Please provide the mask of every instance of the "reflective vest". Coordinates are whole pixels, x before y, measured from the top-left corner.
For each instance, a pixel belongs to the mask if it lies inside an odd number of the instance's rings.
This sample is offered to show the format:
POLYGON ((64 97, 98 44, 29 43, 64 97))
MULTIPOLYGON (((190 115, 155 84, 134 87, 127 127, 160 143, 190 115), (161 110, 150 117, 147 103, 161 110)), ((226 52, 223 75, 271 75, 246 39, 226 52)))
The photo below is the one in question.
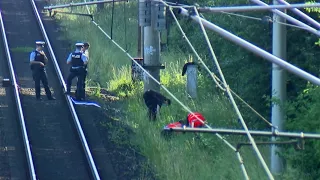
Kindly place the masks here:
POLYGON ((35 57, 34 61, 36 61, 41 62, 45 64, 44 55, 40 54, 41 53, 37 51, 33 51, 35 52, 35 57))
POLYGON ((83 63, 81 56, 82 58, 82 53, 80 52, 74 52, 74 54, 73 52, 71 56, 72 58, 71 62, 72 66, 73 67, 84 67, 84 61, 83 63))
MULTIPOLYGON (((45 60, 44 55, 40 54, 40 51, 39 53, 36 49, 35 51, 32 51, 36 54, 35 55, 34 61, 41 62, 44 64, 45 64, 45 60)), ((32 64, 31 66, 31 70, 42 70, 45 68, 39 64, 32 64)))

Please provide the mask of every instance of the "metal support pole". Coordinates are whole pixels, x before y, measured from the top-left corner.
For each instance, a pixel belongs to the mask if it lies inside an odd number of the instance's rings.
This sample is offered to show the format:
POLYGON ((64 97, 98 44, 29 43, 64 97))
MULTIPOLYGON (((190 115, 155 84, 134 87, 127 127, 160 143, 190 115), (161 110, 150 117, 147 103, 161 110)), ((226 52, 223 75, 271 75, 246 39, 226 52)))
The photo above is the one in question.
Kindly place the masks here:
POLYGON ((188 66, 187 64, 187 72, 186 70, 187 78, 187 82, 186 86, 187 92, 190 96, 192 98, 196 98, 197 96, 197 65, 193 64, 189 64, 188 66))
MULTIPOLYGON (((144 29, 144 66, 153 77, 160 82, 160 51, 160 32, 156 30, 152 22, 150 26, 145 26, 144 29)), ((160 87, 158 83, 151 79, 147 76, 145 76, 144 79, 144 91, 151 89, 158 92, 160 91, 160 87)), ((151 22, 157 21, 156 20, 156 13, 154 3, 155 2, 151 0, 151 22)))
MULTIPOLYGON (((162 130, 169 131, 184 132, 188 132, 211 133, 215 133, 233 135, 242 135, 246 136, 247 134, 245 130, 239 129, 233 129, 213 128, 200 128, 182 127, 177 127, 173 128, 165 128, 162 130)), ((262 136, 269 137, 273 136, 278 137, 297 138, 308 139, 320 139, 320 134, 303 133, 303 132, 298 133, 296 132, 285 132, 273 131, 275 132, 267 131, 249 130, 249 133, 253 136, 262 136)))
MULTIPOLYGON (((217 7, 201 7, 197 8, 199 12, 238 12, 242 12, 255 11, 262 10, 281 9, 290 9, 299 8, 316 7, 320 7, 320 3, 306 4, 292 4, 290 5, 289 3, 285 5, 278 5, 260 6, 243 6, 217 7)), ((277 0, 282 2, 284 0, 277 0)))
POLYGON ((143 57, 142 54, 141 50, 142 42, 141 44, 142 40, 142 33, 141 28, 142 30, 141 26, 138 25, 138 42, 137 53, 137 57, 143 57))
MULTIPOLYGON (((219 34, 223 37, 246 49, 263 58, 264 58, 269 61, 276 64, 290 72, 300 77, 309 81, 314 84, 319 85, 320 85, 320 79, 314 76, 309 73, 304 71, 289 63, 277 57, 258 47, 227 31, 208 21, 202 18, 200 18, 200 19, 205 27, 214 31, 219 34)), ((198 17, 189 14, 187 10, 183 8, 180 8, 180 13, 185 16, 188 16, 193 20, 199 23, 199 21, 198 17)))
MULTIPOLYGON (((296 25, 297 25, 314 34, 318 36, 320 36, 320 31, 319 31, 296 19, 280 11, 275 9, 271 9, 272 12, 275 13, 280 16, 291 22, 296 25)), ((262 6, 264 6, 268 7, 269 5, 259 0, 251 0, 251 2, 253 2, 262 6)))
POLYGON ((144 28, 142 27, 140 27, 140 34, 141 32, 140 37, 140 54, 139 54, 143 59, 144 57, 144 28))
MULTIPOLYGON (((144 35, 143 31, 143 27, 141 27, 141 26, 138 22, 138 48, 137 57, 143 58, 143 33, 144 35)), ((138 9, 138 16, 140 16, 140 12, 141 6, 140 8, 141 4, 139 3, 138 3, 139 8, 138 9)))
MULTIPOLYGON (((274 126, 278 128, 279 132, 283 130, 283 124, 285 120, 285 115, 283 107, 286 97, 286 71, 276 64, 272 64, 272 90, 271 94, 272 98, 278 100, 277 102, 272 102, 272 108, 271 121, 274 126)), ((286 27, 283 25, 276 22, 286 23, 285 19, 275 13, 274 12, 273 19, 273 41, 272 45, 273 49, 273 55, 278 57, 282 59, 287 59, 287 50, 286 45, 287 41, 286 34, 286 27)), ((283 163, 281 158, 278 154, 281 150, 275 145, 271 145, 271 170, 273 174, 278 174, 282 172, 283 168, 283 163)), ((278 4, 277 0, 273 0, 273 4, 278 4)), ((272 141, 277 140, 273 136, 272 141)))
MULTIPOLYGON (((273 142, 256 142, 257 145, 272 145, 279 144, 277 145, 292 144, 297 144, 300 142, 297 140, 293 140, 289 141, 283 141, 279 142, 273 141, 275 142, 271 141, 273 142)), ((253 144, 249 142, 250 143, 239 143, 238 142, 237 147, 238 152, 242 146, 250 146, 253 144)))
MULTIPOLYGON (((298 15, 313 25, 318 29, 320 29, 320 23, 319 23, 304 13, 296 8, 291 9, 290 7, 290 11, 291 11, 298 15)), ((288 3, 284 0, 277 0, 278 2, 286 5, 291 5, 288 3)))

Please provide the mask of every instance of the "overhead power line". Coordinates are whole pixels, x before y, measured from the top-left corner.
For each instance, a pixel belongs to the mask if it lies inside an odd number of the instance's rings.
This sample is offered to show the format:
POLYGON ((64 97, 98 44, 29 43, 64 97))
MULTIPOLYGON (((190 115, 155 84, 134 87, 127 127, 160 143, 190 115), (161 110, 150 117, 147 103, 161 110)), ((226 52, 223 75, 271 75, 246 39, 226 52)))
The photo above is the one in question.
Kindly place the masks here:
MULTIPOLYGON (((185 39, 197 58, 201 63, 209 74, 215 83, 217 87, 223 91, 227 91, 226 90, 225 88, 221 86, 222 82, 209 68, 199 55, 192 44, 184 31, 181 26, 176 16, 172 10, 173 7, 168 5, 167 2, 162 2, 165 3, 169 8, 169 10, 177 25, 182 34, 183 38, 185 39)), ((242 102, 250 109, 256 114, 271 127, 276 128, 267 120, 252 107, 246 102, 237 94, 230 88, 230 91, 242 102)))
POLYGON ((98 1, 86 2, 86 1, 83 3, 72 3, 68 4, 58 5, 45 6, 44 8, 45 10, 49 10, 61 8, 73 7, 80 6, 85 6, 97 4, 109 3, 113 3, 114 1, 116 2, 129 1, 127 0, 100 0, 102 1, 98 1))
POLYGON ((313 3, 311 4, 299 4, 277 5, 259 6, 239 6, 221 7, 197 7, 197 10, 200 12, 223 12, 221 11, 228 12, 239 12, 258 11, 262 10, 281 9, 290 9, 299 8, 316 7, 320 7, 320 3, 313 3))
MULTIPOLYGON (((191 48, 193 52, 194 52, 198 59, 209 73, 213 79, 215 83, 220 89, 225 90, 217 81, 216 79, 218 79, 214 73, 212 73, 208 67, 204 62, 195 49, 184 32, 177 19, 173 11, 172 12, 172 7, 169 6, 169 10, 171 14, 175 20, 180 30, 187 42, 191 48)), ((241 168, 243 173, 246 178, 247 179, 248 179, 248 175, 244 165, 243 160, 239 152, 240 151, 235 150, 234 147, 230 147, 236 152, 236 154, 241 165, 241 168)), ((219 137, 221 136, 219 134, 215 134, 219 137)), ((163 3, 168 6, 169 5, 164 2, 163 3)))
MULTIPOLYGON (((302 78, 309 81, 314 84, 319 85, 320 85, 320 79, 301 69, 300 69, 293 65, 279 58, 260 48, 250 43, 235 35, 208 21, 204 19, 201 19, 202 23, 208 28, 214 31, 219 34, 223 37, 246 49, 267 60, 273 63, 302 78)), ((200 20, 197 17, 190 15, 188 11, 184 8, 180 8, 180 13, 185 16, 189 17, 193 20, 197 22, 200 20)))
MULTIPOLYGON (((320 36, 320 31, 317 30, 298 20, 288 15, 287 14, 275 9, 270 9, 272 12, 280 16, 293 23, 294 24, 295 24, 302 27, 307 28, 306 30, 318 36, 320 36)), ((249 0, 252 2, 262 6, 269 7, 269 5, 259 0, 249 0)))
MULTIPOLYGON (((93 20, 92 19, 92 23, 96 26, 97 26, 100 31, 110 40, 122 51, 140 68, 143 72, 158 84, 176 101, 177 102, 189 113, 194 114, 194 113, 175 96, 163 85, 157 80, 145 69, 137 62, 134 59, 130 54, 115 41, 100 27, 100 25, 93 20)), ((235 151, 236 151, 236 148, 231 145, 227 140, 218 134, 215 134, 222 140, 230 147, 235 151)), ((206 127, 211 128, 211 127, 204 122, 196 116, 195 116, 198 120, 205 124, 206 127)), ((88 8, 87 11, 89 12, 88 8)))
POLYGON ((233 97, 233 96, 230 91, 229 86, 226 81, 224 77, 224 75, 221 69, 218 61, 214 52, 210 41, 200 17, 197 9, 194 6, 195 13, 204 35, 210 50, 211 54, 213 58, 219 73, 221 77, 223 83, 226 88, 226 91, 235 110, 239 118, 241 123, 247 134, 249 140, 252 144, 252 146, 257 155, 257 156, 261 163, 268 176, 270 179, 274 179, 272 174, 262 156, 256 144, 255 145, 255 141, 252 137, 244 120, 243 119, 242 114, 241 114, 233 97))
MULTIPOLYGON (((296 8, 292 8, 294 9, 288 9, 298 15, 310 23, 316 27, 318 28, 316 29, 320 29, 320 23, 319 23, 307 15, 296 8)), ((284 0, 277 0, 278 2, 286 5, 290 5, 289 3, 284 0)))
POLYGON ((222 12, 220 13, 227 14, 233 16, 235 16, 249 19, 256 20, 268 23, 276 23, 291 27, 293 27, 299 29, 308 30, 308 28, 295 25, 287 23, 280 22, 276 20, 272 20, 272 18, 268 16, 263 16, 265 17, 261 18, 250 16, 234 13, 226 12, 222 12))
MULTIPOLYGON (((214 61, 217 67, 223 83, 225 87, 234 108, 243 126, 247 133, 247 135, 260 161, 264 168, 270 179, 273 179, 273 177, 261 154, 256 145, 254 139, 253 139, 248 131, 248 129, 236 104, 225 80, 221 69, 214 52, 206 32, 202 23, 200 19, 199 22, 200 25, 208 45, 211 53, 214 59, 214 61)), ((199 19, 201 18, 195 6, 194 8, 194 12, 195 10, 196 15, 199 19)), ((170 6, 169 5, 162 1, 160 2, 164 3, 166 6, 170 6)), ((172 10, 170 8, 171 14, 173 14, 172 10)), ((182 32, 185 38, 186 37, 183 31, 182 32)), ((213 74, 209 71, 210 74, 212 75, 213 74)), ((187 42, 190 44, 190 41, 187 42)), ((216 79, 214 78, 213 78, 214 80, 216 79)), ((194 48, 193 49, 195 52, 194 48)))
MULTIPOLYGON (((131 55, 118 44, 92 19, 93 24, 97 26, 100 30, 100 31, 104 33, 108 39, 109 39, 120 49, 125 53, 126 53, 129 58, 148 76, 152 79, 158 84, 175 100, 185 109, 190 113, 192 113, 191 110, 180 101, 165 87, 158 81, 146 70, 139 64, 135 61, 131 55)), ((186 7, 193 7, 198 19, 200 25, 202 29, 207 41, 210 48, 211 52, 215 58, 216 64, 219 67, 218 61, 216 59, 209 40, 206 34, 203 23, 200 17, 197 9, 193 6, 183 6, 186 7)), ((238 113, 237 108, 232 96, 233 93, 226 83, 223 76, 222 72, 221 70, 222 77, 222 81, 224 85, 226 88, 221 87, 222 86, 218 83, 215 84, 219 84, 221 88, 225 90, 228 94, 230 98, 233 102, 231 103, 235 104, 235 108, 237 113, 238 113)), ((245 134, 247 135, 253 146, 256 146, 254 141, 252 137, 250 139, 250 133, 247 128, 245 128, 245 134)), ((216 135, 226 143, 232 148, 234 149, 234 147, 220 135, 216 133, 216 135)), ((239 114, 240 119, 243 126, 245 127, 247 126, 242 118, 241 114, 239 114)), ((219 79, 214 74, 210 74, 213 75, 213 79, 219 79)), ((237 154, 239 158, 239 160, 242 160, 240 154, 237 154)), ((212 128, 206 124, 205 124, 208 128, 212 130, 212 128)), ((259 154, 259 150, 257 149, 256 153, 259 154)), ((89 12, 88 6, 87 8, 88 12, 89 12)), ((241 166, 242 169, 245 166, 241 166)), ((269 177, 270 179, 270 175, 268 173, 269 177)), ((271 174, 271 179, 273 178, 271 174)), ((310 27, 307 29, 310 30, 310 27)), ((262 157, 262 161, 264 161, 263 159, 262 157)), ((174 6, 177 7, 179 6, 174 6)))
MULTIPOLYGON (((128 53, 117 43, 97 24, 94 20, 92 20, 93 24, 95 24, 105 36, 109 39, 121 50, 137 65, 140 66, 138 67, 144 71, 144 73, 145 73, 157 83, 173 98, 186 110, 190 113, 193 114, 193 112, 180 101, 164 86, 159 82, 150 74, 139 64, 134 60, 132 56, 128 53)), ((216 133, 215 133, 218 138, 220 139, 227 145, 235 152, 240 163, 241 169, 246 179, 249 179, 249 177, 246 170, 243 162, 243 158, 241 157, 240 152, 223 137, 220 134, 216 133)), ((204 122, 196 116, 195 116, 200 122, 204 123, 207 128, 211 129, 211 127, 204 122)), ((88 13, 90 13, 88 7, 87 9, 88 13)))

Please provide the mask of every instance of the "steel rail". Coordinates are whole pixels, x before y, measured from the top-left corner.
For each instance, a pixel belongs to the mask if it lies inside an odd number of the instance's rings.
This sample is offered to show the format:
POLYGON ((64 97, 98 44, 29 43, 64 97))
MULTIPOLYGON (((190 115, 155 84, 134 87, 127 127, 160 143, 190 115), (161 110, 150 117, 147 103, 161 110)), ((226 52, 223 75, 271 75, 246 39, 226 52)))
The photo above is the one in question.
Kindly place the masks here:
MULTIPOLYGON (((99 175, 94 161, 91 152, 84 134, 78 117, 74 107, 71 99, 69 95, 65 95, 67 103, 71 112, 80 140, 88 161, 92 175, 95 180, 100 180, 100 176, 99 175)), ((58 76, 58 78, 61 84, 64 91, 65 93, 66 89, 66 85, 65 83, 57 61, 50 42, 48 37, 41 19, 38 10, 34 1, 35 0, 30 0, 33 9, 42 33, 45 39, 51 57, 53 61, 54 67, 58 76)))
POLYGON ((316 7, 320 7, 320 3, 313 3, 311 4, 295 4, 277 5, 259 6, 238 6, 220 7, 199 7, 196 9, 200 12, 244 12, 261 10, 280 9, 290 9, 299 8, 316 7))
POLYGON ((45 10, 49 10, 61 8, 72 7, 80 6, 91 5, 97 4, 108 3, 116 2, 129 1, 127 0, 103 0, 101 1, 94 1, 90 2, 78 3, 72 3, 60 5, 45 6, 44 8, 45 10))
POLYGON ((14 88, 14 94, 18 113, 19 121, 21 127, 23 140, 25 150, 27 161, 29 172, 30 179, 35 180, 37 179, 36 176, 34 165, 32 157, 32 152, 31 152, 29 140, 24 117, 20 99, 17 81, 15 75, 14 69, 12 63, 11 57, 7 40, 4 26, 3 19, 1 11, 0 12, 0 16, 1 28, 3 39, 3 41, 5 48, 8 63, 11 79, 12 85, 14 88))
MULTIPOLYGON (((296 132, 280 132, 276 130, 274 132, 270 131, 265 131, 249 130, 250 134, 253 136, 270 136, 281 137, 296 138, 315 139, 320 139, 320 134, 303 133, 303 132, 298 133, 296 132)), ((213 129, 205 128, 191 128, 187 127, 183 128, 177 128, 165 128, 162 130, 168 131, 187 132, 192 132, 211 133, 227 134, 232 135, 247 135, 245 130, 236 129, 232 129, 212 128, 213 129)))

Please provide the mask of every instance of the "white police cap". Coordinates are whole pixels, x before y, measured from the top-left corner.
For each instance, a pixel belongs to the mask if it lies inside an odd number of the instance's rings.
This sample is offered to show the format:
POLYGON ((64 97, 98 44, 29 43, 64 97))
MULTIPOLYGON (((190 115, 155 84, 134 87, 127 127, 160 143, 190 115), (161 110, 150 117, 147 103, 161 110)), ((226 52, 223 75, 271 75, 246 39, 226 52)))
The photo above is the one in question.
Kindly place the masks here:
POLYGON ((84 43, 79 43, 81 42, 77 43, 76 42, 75 46, 84 46, 84 43))
POLYGON ((44 45, 46 43, 43 41, 36 41, 36 45, 44 45))

